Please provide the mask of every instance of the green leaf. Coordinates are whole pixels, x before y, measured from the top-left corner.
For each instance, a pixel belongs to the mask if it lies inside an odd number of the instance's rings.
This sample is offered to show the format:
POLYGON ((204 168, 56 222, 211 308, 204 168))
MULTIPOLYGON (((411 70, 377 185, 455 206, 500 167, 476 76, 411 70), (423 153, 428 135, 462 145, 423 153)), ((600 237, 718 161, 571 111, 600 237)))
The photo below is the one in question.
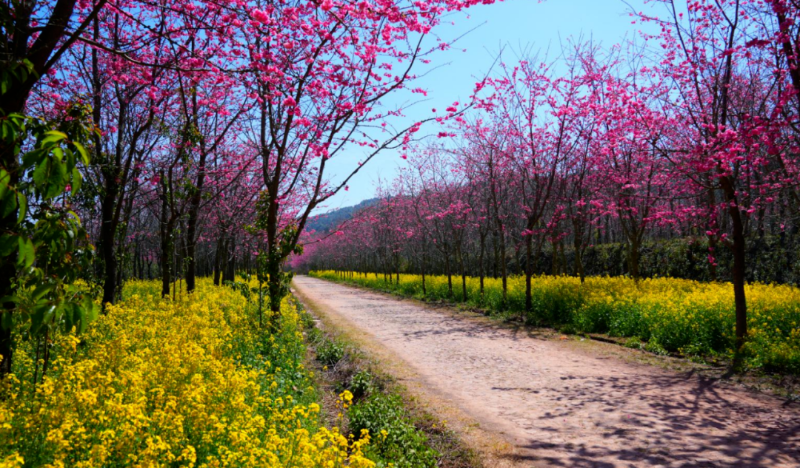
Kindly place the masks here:
POLYGON ((16 199, 15 194, 10 185, 10 174, 6 171, 0 168, 0 214, 4 217, 9 215, 16 207, 16 199))
POLYGON ((25 170, 36 165, 39 165, 43 160, 46 153, 41 150, 35 150, 27 152, 23 155, 22 160, 22 169, 25 170))
POLYGON ((81 159, 81 161, 83 164, 88 166, 90 164, 90 160, 89 155, 87 151, 83 145, 77 142, 72 142, 72 145, 76 148, 80 155, 81 159))
POLYGON ((56 159, 61 162, 64 158, 64 152, 60 146, 55 146, 57 147, 53 147, 51 151, 56 159))
POLYGON ((85 332, 88 326, 92 321, 96 320, 99 315, 100 308, 96 305, 90 296, 85 295, 83 299, 82 304, 76 307, 79 314, 79 323, 77 332, 81 333, 85 332))
POLYGON ((14 320, 14 315, 8 311, 0 312, 0 324, 2 328, 8 330, 13 328, 14 320))
POLYGON ((66 147, 65 146, 64 151, 65 156, 64 161, 67 166, 68 170, 75 167, 76 165, 75 154, 70 147, 66 147))
POLYGON ((35 306, 34 312, 31 316, 31 323, 30 330, 31 334, 36 334, 43 328, 44 328, 53 316, 56 310, 56 306, 48 302, 35 306))
POLYGON ((10 181, 10 174, 6 171, 0 167, 0 198, 3 198, 9 189, 10 181))
POLYGON ((25 268, 29 268, 33 263, 35 259, 35 251, 34 246, 31 239, 20 236, 17 238, 18 242, 18 252, 17 265, 25 268))
POLYGON ((24 193, 20 192, 17 195, 18 208, 19 207, 17 224, 21 224, 24 220, 27 215, 27 206, 28 208, 27 198, 24 193))
POLYGON ((82 184, 82 176, 80 172, 77 168, 72 168, 72 184, 71 191, 73 195, 79 191, 82 184))
POLYGON ((17 235, 5 234, 0 235, 0 256, 5 257, 11 254, 15 248, 19 248, 18 247, 17 235))
POLYGON ((48 178, 47 190, 45 192, 45 198, 53 198, 61 194, 65 189, 67 181, 67 170, 66 165, 58 159, 52 159, 52 169, 48 178))
POLYGON ((44 160, 37 163, 33 173, 33 180, 37 187, 41 190, 45 185, 49 177, 51 162, 50 158, 45 158, 44 160))
POLYGON ((3 120, 1 126, 2 130, 1 134, 3 140, 10 143, 15 139, 16 132, 14 130, 13 124, 7 120, 3 120))
POLYGON ((3 218, 11 214, 17 206, 17 202, 13 192, 11 193, 7 193, 5 197, 0 197, 0 214, 3 218))
POLYGON ((8 295, 6 296, 0 297, 0 306, 6 303, 17 303, 19 302, 19 298, 17 296, 13 295, 8 295))
POLYGON ((46 137, 41 141, 40 146, 44 147, 51 143, 55 143, 64 140, 68 138, 66 134, 62 132, 54 130, 49 131, 45 132, 46 137))
POLYGON ((37 301, 43 296, 54 288, 56 284, 50 283, 45 283, 37 286, 33 292, 31 297, 37 301))

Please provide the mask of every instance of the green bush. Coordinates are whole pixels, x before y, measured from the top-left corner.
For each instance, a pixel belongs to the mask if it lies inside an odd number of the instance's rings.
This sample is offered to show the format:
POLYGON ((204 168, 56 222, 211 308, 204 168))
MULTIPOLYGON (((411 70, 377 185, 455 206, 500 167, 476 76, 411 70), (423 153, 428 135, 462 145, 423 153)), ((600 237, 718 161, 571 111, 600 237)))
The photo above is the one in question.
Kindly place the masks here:
POLYGON ((375 384, 373 376, 366 370, 361 370, 353 375, 350 380, 350 387, 349 389, 355 399, 360 399, 371 394, 375 389, 375 384))
POLYGON ((416 428, 405 413, 401 397, 394 395, 389 396, 379 393, 375 393, 367 399, 352 406, 348 409, 348 415, 351 433, 360 435, 363 429, 369 432, 371 439, 367 449, 367 456, 378 463, 378 467, 392 466, 398 468, 422 468, 435 467, 437 463, 438 453, 426 445, 427 441, 427 436, 416 428))
POLYGON ((324 365, 329 366, 334 366, 344 357, 345 351, 344 347, 342 344, 332 340, 325 340, 316 350, 316 356, 318 361, 324 365))

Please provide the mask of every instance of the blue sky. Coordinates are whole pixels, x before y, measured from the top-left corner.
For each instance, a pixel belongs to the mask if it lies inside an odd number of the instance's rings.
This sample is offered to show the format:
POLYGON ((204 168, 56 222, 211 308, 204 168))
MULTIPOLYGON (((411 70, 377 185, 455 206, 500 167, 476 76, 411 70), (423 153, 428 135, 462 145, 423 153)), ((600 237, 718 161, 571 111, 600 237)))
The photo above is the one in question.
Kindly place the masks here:
MULTIPOLYGON (((414 84, 429 91, 425 101, 417 104, 406 113, 409 121, 430 117, 432 108, 443 109, 455 101, 466 102, 475 84, 490 68, 501 48, 505 48, 504 55, 508 63, 522 51, 548 53, 549 58, 555 58, 561 49, 561 44, 571 38, 590 39, 607 47, 636 36, 639 26, 631 24, 632 19, 629 14, 631 6, 640 11, 652 11, 652 3, 646 5, 643 0, 630 0, 626 3, 621 0, 507 0, 491 5, 480 5, 463 12, 453 14, 434 32, 446 41, 472 30, 450 49, 433 55, 431 66, 436 68, 414 84)), ((374 196, 376 183, 380 179, 390 181, 404 161, 397 152, 387 151, 377 156, 359 172, 349 185, 349 190, 336 195, 319 212, 350 205, 374 196)), ((331 166, 333 179, 348 174, 364 154, 354 151, 336 157, 331 166)), ((422 127, 422 133, 436 133, 441 129, 438 124, 432 123, 422 127)), ((420 67, 418 74, 428 71, 420 67)), ((395 97, 404 100, 409 96, 395 97)))

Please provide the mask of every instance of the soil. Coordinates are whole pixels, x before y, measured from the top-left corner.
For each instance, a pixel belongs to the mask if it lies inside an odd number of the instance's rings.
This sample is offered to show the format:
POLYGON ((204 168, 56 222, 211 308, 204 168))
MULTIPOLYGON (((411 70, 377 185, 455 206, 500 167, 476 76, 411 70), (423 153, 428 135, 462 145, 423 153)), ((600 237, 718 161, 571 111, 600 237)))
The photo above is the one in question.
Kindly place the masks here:
POLYGON ((294 278, 294 291, 315 312, 347 329, 398 377, 438 416, 450 419, 450 426, 483 458, 485 466, 639 467, 644 466, 681 467, 717 466, 764 467, 800 467, 800 407, 796 402, 745 389, 719 378, 707 376, 695 366, 681 372, 629 358, 628 354, 641 353, 611 344, 572 339, 545 331, 510 329, 474 317, 331 282, 302 276, 294 278))

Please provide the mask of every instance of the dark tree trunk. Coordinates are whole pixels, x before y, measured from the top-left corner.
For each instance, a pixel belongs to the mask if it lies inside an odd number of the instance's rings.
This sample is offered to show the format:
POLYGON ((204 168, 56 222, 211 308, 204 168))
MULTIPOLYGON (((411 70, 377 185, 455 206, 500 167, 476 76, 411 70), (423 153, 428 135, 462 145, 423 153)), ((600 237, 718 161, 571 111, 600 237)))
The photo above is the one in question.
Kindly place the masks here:
MULTIPOLYGON (((167 200, 168 195, 165 188, 162 195, 160 227, 160 262, 162 282, 162 297, 168 297, 170 293, 170 284, 172 280, 173 246, 174 217, 169 214, 169 204, 167 200)), ((166 184, 164 178, 162 172, 162 184, 166 184)))
POLYGON ((423 297, 425 297, 427 293, 426 288, 426 268, 425 270, 426 264, 426 257, 423 253, 421 265, 422 287, 423 297))
POLYGON ((453 291, 452 279, 451 266, 450 258, 448 254, 445 254, 445 258, 446 272, 448 280, 448 289, 449 297, 453 297, 454 296, 453 291))
POLYGON ((162 290, 162 297, 168 297, 170 293, 170 286, 172 279, 173 248, 171 223, 165 222, 165 232, 162 233, 161 240, 161 264, 162 290))
POLYGON ((202 150, 200 155, 197 178, 190 202, 187 224, 187 249, 186 283, 187 293, 191 293, 195 290, 196 262, 197 227, 199 218, 199 210, 205 177, 206 151, 202 150))
POLYGON ((225 267, 223 271, 223 282, 228 281, 232 282, 235 281, 235 272, 236 264, 235 249, 236 241, 234 236, 228 246, 228 248, 225 253, 225 267))
POLYGON ((629 273, 636 283, 640 278, 640 270, 639 266, 640 262, 640 255, 641 243, 638 234, 632 237, 629 241, 628 248, 628 263, 629 273))
POLYGON ((457 250, 459 261, 459 267, 462 283, 462 302, 467 302, 466 274, 464 266, 463 252, 460 246, 457 250))
MULTIPOLYGON (((533 272, 532 257, 533 237, 530 233, 532 226, 528 228, 529 233, 526 238, 526 257, 525 273, 526 287, 525 308, 525 312, 530 313, 532 310, 532 276, 533 272)), ((524 322, 524 313, 522 317, 524 322)))
POLYGON ((508 286, 507 282, 508 274, 508 270, 506 254, 506 247, 504 231, 499 233, 499 248, 500 260, 502 283, 502 292, 503 302, 504 308, 507 303, 507 294, 508 286))
MULTIPOLYGON (((574 225, 573 247, 575 254, 575 270, 574 274, 580 278, 581 285, 585 283, 585 274, 583 262, 583 243, 582 241, 584 233, 583 228, 578 220, 574 225)), ((591 238, 591 231, 588 236, 591 238)))
POLYGON ((480 293, 482 299, 484 295, 484 287, 485 267, 484 263, 485 247, 485 235, 481 235, 480 239, 479 256, 479 271, 480 293))
POLYGON ((213 282, 215 286, 219 286, 220 284, 222 265, 224 253, 226 251, 225 242, 225 238, 223 234, 218 240, 216 245, 215 254, 213 273, 213 282))
POLYGON ((190 218, 187 224, 186 255, 186 272, 185 276, 187 293, 192 293, 195 289, 195 283, 197 263, 196 258, 196 226, 197 220, 192 221, 190 213, 190 218))
POLYGON ((732 279, 734 291, 735 307, 735 323, 736 346, 737 352, 741 350, 746 341, 748 332, 747 327, 747 311, 745 290, 746 252, 746 247, 744 233, 744 225, 732 181, 727 177, 721 177, 720 182, 726 197, 727 206, 732 225, 732 249, 734 259, 732 273, 732 279))
POLYGON ((117 224, 114 219, 114 215, 117 198, 118 184, 112 174, 106 175, 105 193, 101 202, 101 225, 99 243, 103 264, 103 299, 102 297, 103 310, 105 310, 105 305, 109 303, 113 304, 116 300, 117 280, 117 259, 115 253, 115 243, 117 224))
MULTIPOLYGON (((11 373, 14 347, 11 324, 12 316, 16 303, 9 301, 2 304, 2 317, 0 317, 0 355, 2 359, 0 363, 0 379, 11 373)), ((0 297, 8 297, 14 295, 13 283, 17 274, 16 264, 17 260, 17 250, 13 248, 10 254, 0 258, 0 297)), ((15 157, 7 157, 6 151, 12 151, 0 142, 0 151, 4 151, 3 156, 3 167, 8 169, 11 179, 10 184, 18 184, 17 171, 18 164, 15 157)), ((5 217, 0 218, 0 232, 6 232, 11 231, 15 228, 19 210, 15 209, 5 217)))

